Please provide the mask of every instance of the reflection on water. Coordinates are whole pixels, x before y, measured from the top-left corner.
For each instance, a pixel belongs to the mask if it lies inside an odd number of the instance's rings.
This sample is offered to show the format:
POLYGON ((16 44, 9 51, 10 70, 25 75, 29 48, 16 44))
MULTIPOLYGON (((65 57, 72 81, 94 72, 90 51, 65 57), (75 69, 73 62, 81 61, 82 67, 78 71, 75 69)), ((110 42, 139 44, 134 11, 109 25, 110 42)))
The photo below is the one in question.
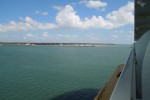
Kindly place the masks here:
POLYGON ((67 92, 58 96, 51 99, 49 100, 93 100, 93 99, 97 94, 99 90, 97 89, 79 89, 79 90, 67 92))

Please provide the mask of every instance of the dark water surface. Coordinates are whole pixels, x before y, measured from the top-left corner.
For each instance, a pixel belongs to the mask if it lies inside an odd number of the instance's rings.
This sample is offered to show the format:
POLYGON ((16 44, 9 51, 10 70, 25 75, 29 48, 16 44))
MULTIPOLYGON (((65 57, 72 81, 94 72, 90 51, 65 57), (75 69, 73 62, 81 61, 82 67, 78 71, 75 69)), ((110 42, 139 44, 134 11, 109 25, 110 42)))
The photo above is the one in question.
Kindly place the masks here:
POLYGON ((90 47, 61 47, 39 46, 0 46, 0 100, 90 100, 95 96, 97 92, 106 82, 110 77, 113 72, 118 65, 122 63, 125 63, 130 53, 131 49, 129 45, 116 45, 112 46, 90 47))

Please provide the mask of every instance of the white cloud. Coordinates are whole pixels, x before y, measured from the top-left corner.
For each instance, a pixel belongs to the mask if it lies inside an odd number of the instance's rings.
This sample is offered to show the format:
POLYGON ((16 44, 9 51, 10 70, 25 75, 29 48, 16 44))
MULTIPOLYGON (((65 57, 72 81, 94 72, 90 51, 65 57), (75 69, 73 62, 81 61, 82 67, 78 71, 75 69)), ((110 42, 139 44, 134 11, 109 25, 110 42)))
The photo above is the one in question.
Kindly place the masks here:
POLYGON ((61 42, 59 43, 63 42, 61 43, 66 42, 74 42, 78 40, 79 38, 79 36, 78 35, 67 33, 69 34, 59 34, 61 33, 57 34, 58 33, 54 34, 49 34, 49 33, 45 31, 45 32, 40 33, 42 34, 37 34, 33 33, 35 34, 31 33, 28 33, 22 37, 25 41, 28 41, 33 42, 31 41, 38 42, 61 42))
POLYGON ((106 11, 106 8, 102 8, 101 10, 102 12, 106 11))
POLYGON ((106 15, 106 19, 110 21, 108 22, 110 22, 116 26, 113 27, 118 26, 122 26, 128 24, 133 24, 134 22, 134 17, 133 13, 134 7, 134 3, 132 2, 127 2, 129 3, 125 6, 121 7, 118 11, 114 11, 106 15))
POLYGON ((44 16, 48 15, 48 12, 44 11, 45 12, 37 11, 36 10, 35 14, 43 15, 44 16))
POLYGON ((25 36, 29 37, 33 37, 33 34, 29 33, 25 36))
POLYGON ((97 28, 108 28, 104 26, 109 25, 109 22, 107 21, 101 16, 95 17, 97 16, 93 16, 90 18, 86 18, 81 20, 79 16, 77 14, 72 7, 73 6, 67 5, 64 7, 65 8, 60 11, 59 12, 56 17, 56 22, 59 27, 74 28, 84 29, 97 28))
POLYGON ((33 39, 35 39, 35 35, 32 34, 32 33, 28 33, 24 36, 23 37, 24 40, 29 40, 29 41, 33 39))
POLYGON ((35 14, 39 14, 40 12, 39 11, 35 11, 35 14))
POLYGON ((61 40, 63 40, 70 41, 75 40, 79 37, 76 35, 71 35, 67 34, 65 35, 59 34, 55 36, 61 40))
POLYGON ((116 34, 121 33, 125 33, 125 31, 121 30, 114 30, 114 33, 118 33, 116 34))
POLYGON ((107 6, 107 3, 105 2, 103 2, 99 0, 85 0, 81 2, 86 4, 85 5, 89 8, 98 8, 107 6))
POLYGON ((63 9, 63 7, 61 6, 53 6, 53 8, 59 11, 63 9))
MULTIPOLYGON (((48 29, 65 28, 70 28, 85 29, 100 28, 105 29, 109 29, 118 28, 118 27, 134 23, 134 17, 133 13, 134 7, 134 3, 132 2, 128 2, 128 4, 120 8, 116 11, 114 11, 106 15, 106 17, 98 16, 93 15, 91 18, 87 18, 81 19, 79 15, 77 15, 77 13, 73 8, 72 6, 68 5, 67 5, 63 8, 60 9, 56 7, 54 8, 59 10, 56 16, 56 23, 51 23, 39 22, 27 16, 26 18, 19 17, 20 21, 18 22, 14 21, 10 21, 9 23, 4 24, 0 24, 0 32, 20 31, 29 30, 43 30, 48 29)), ((38 11, 37 13, 39 13, 38 11)))
POLYGON ((70 34, 53 34, 43 33, 41 38, 41 36, 38 36, 39 40, 42 40, 44 43, 44 41, 51 42, 61 42, 59 43, 63 42, 61 43, 66 42, 75 42, 79 39, 78 35, 70 34))
POLYGON ((57 23, 59 27, 72 27, 79 28, 82 24, 82 23, 79 16, 78 16, 72 7, 73 6, 67 5, 66 4, 65 8, 58 12, 57 16, 56 17, 56 23, 57 23))
POLYGON ((19 22, 11 21, 9 23, 5 24, 1 25, 3 24, 0 24, 0 32, 6 32, 17 31, 32 30, 41 30, 48 29, 52 29, 56 28, 56 25, 49 23, 39 22, 35 20, 34 20, 27 16, 25 19, 21 19, 23 20, 19 22))
POLYGON ((95 43, 94 42, 98 43, 104 41, 105 41, 105 39, 101 34, 91 33, 86 33, 83 38, 83 40, 88 42, 91 43, 89 42, 93 43, 91 42, 95 43))
POLYGON ((129 24, 133 24, 134 22, 134 17, 133 13, 134 7, 134 3, 132 2, 128 2, 128 4, 120 8, 119 10, 115 11, 112 12, 106 15, 106 17, 98 16, 94 16, 94 14, 91 18, 87 18, 81 19, 80 18, 77 14, 72 7, 73 6, 68 5, 64 7, 65 8, 59 11, 57 16, 56 17, 56 21, 60 28, 61 27, 70 27, 84 29, 97 28, 110 29, 115 28, 129 24))
POLYGON ((48 32, 43 32, 42 36, 46 38, 50 36, 49 35, 48 32))
MULTIPOLYGON (((43 42, 47 39, 50 37, 46 37, 42 35, 45 34, 47 33, 45 32, 43 32, 41 36, 41 33, 40 35, 38 34, 32 33, 28 33, 24 35, 21 37, 19 38, 23 40, 20 41, 29 42, 43 42), (43 38, 43 41, 42 40, 43 38)), ((17 39, 16 38, 16 40, 17 40, 17 39)))
POLYGON ((25 20, 21 17, 18 18, 22 21, 25 20))
POLYGON ((117 34, 113 34, 112 37, 113 41, 114 40, 118 39, 119 36, 117 34))

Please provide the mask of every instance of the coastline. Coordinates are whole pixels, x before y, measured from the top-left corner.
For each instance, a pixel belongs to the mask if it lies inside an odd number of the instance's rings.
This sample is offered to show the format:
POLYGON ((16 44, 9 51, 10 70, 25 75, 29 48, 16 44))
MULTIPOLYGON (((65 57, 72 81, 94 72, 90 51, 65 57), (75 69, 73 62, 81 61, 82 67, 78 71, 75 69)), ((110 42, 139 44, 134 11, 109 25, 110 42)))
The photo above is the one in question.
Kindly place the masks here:
POLYGON ((36 43, 32 42, 34 43, 20 42, 0 42, 0 45, 4 45, 17 46, 69 46, 84 47, 92 47, 103 46, 107 46, 114 45, 116 44, 102 43, 36 43))

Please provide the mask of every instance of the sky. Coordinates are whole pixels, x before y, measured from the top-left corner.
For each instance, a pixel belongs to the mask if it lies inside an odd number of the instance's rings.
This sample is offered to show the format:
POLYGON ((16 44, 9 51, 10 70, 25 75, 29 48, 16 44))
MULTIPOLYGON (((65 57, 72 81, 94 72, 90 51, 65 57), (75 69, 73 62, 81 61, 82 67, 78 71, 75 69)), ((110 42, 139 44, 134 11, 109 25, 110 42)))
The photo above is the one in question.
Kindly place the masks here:
POLYGON ((103 43, 126 44, 132 44, 134 41, 134 29, 133 31, 134 25, 134 1, 132 0, 75 0, 0 0, 0 42, 38 42, 61 43, 103 43))

